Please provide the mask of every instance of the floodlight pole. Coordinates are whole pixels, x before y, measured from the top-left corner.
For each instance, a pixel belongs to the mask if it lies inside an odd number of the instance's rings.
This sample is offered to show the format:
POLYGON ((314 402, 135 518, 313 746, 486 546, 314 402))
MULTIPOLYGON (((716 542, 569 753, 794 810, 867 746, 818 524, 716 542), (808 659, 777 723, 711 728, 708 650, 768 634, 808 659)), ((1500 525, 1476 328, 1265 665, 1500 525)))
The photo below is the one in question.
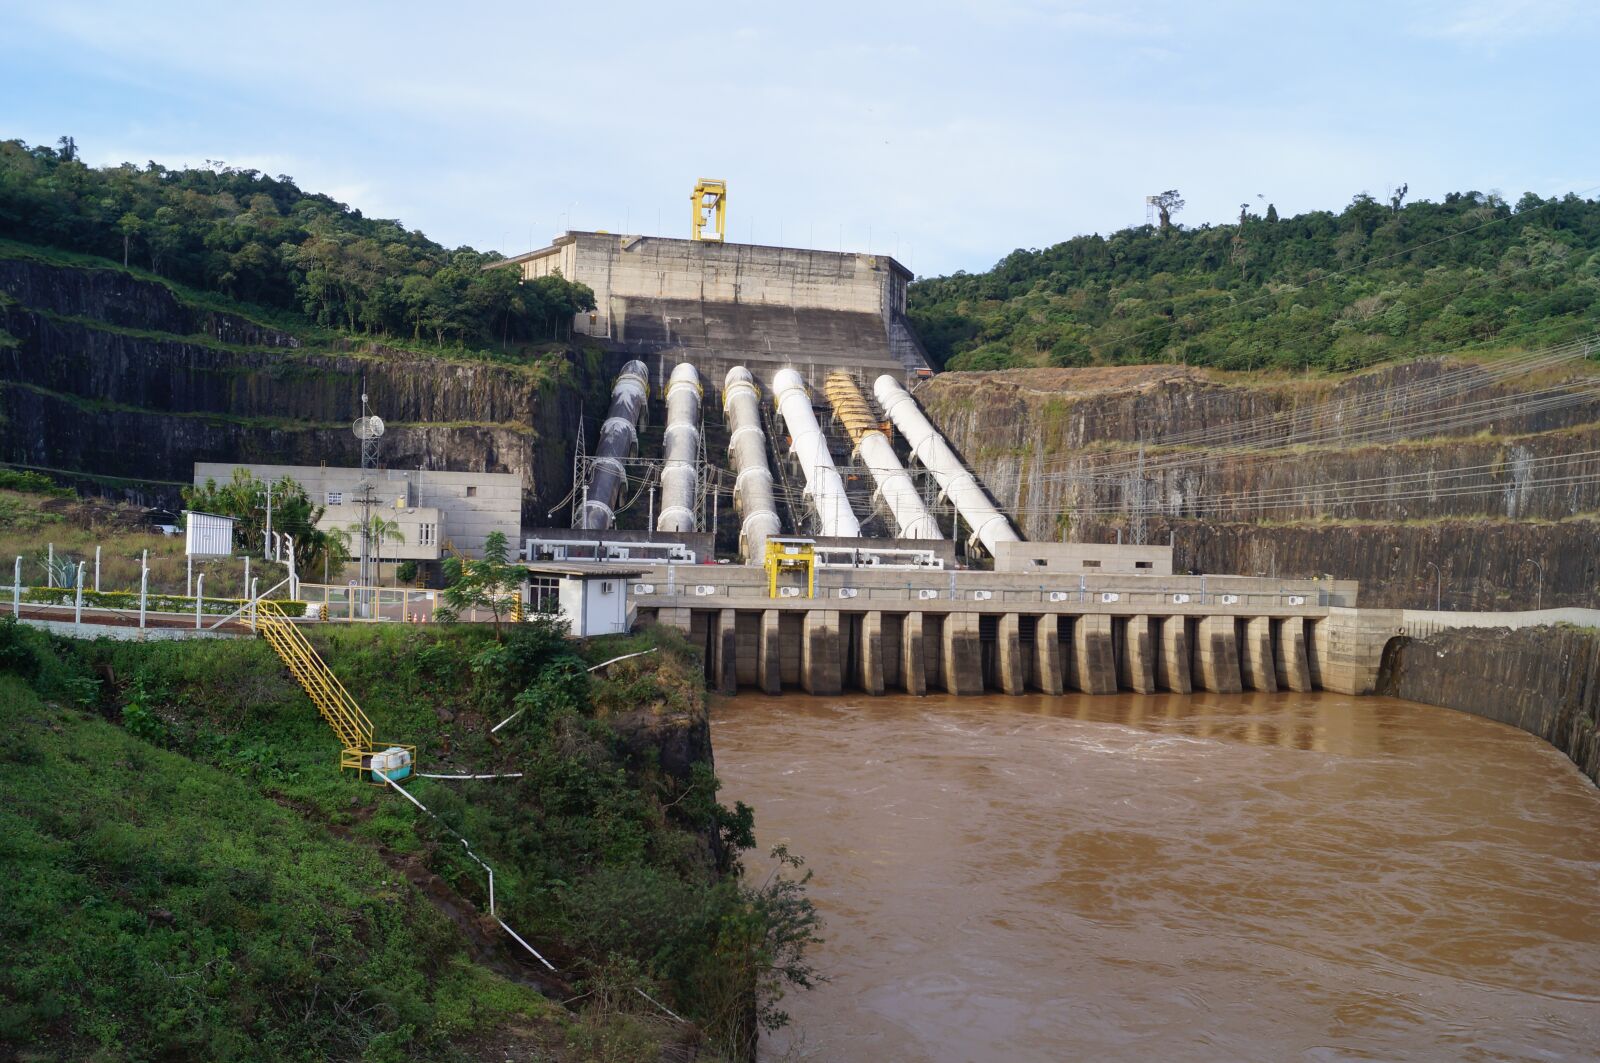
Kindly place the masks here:
POLYGON ((95 551, 94 578, 94 592, 98 594, 101 590, 100 580, 101 566, 101 553, 102 547, 97 545, 95 551))
POLYGON ((81 626, 82 620, 82 606, 85 570, 86 566, 85 562, 80 561, 77 566, 76 575, 76 585, 74 605, 75 611, 73 624, 81 626))
POLYGON ((195 630, 201 630, 202 624, 203 600, 203 590, 204 572, 198 578, 196 586, 195 601, 195 630))
POLYGON ((143 630, 146 626, 147 596, 148 582, 148 549, 142 552, 141 565, 140 595, 139 618, 139 627, 143 630))
POLYGON ((23 559, 20 555, 16 557, 14 568, 13 599, 13 607, 14 615, 20 620, 21 578, 23 559))
POLYGON ((267 483, 265 528, 264 529, 264 560, 270 560, 270 544, 272 521, 272 483, 270 478, 267 483))

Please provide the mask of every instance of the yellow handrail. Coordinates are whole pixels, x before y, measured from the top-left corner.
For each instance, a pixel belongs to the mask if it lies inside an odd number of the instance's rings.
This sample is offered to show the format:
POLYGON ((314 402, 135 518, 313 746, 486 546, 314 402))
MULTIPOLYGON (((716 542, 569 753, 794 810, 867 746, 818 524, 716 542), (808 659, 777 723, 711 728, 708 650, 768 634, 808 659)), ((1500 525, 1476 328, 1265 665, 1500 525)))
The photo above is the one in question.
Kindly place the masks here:
POLYGON ((256 629, 274 649, 331 727, 342 744, 341 767, 364 768, 362 757, 376 751, 371 721, 350 694, 276 602, 263 599, 256 603, 254 623, 256 629))

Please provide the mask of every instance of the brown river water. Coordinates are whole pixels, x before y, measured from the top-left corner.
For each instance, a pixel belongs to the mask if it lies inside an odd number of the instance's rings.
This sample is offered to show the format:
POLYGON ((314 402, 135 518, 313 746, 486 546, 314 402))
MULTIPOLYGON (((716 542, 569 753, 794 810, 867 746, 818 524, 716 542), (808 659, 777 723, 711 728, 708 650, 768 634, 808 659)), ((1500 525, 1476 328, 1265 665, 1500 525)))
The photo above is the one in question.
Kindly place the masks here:
MULTIPOLYGON (((841 1061, 1226 1060, 1555 1060, 1600 1058, 1600 793, 1551 747, 1517 730, 1449 710, 1389 699, 1317 694, 964 698, 741 696, 716 702, 711 726, 724 799, 754 806, 760 848, 783 842, 807 861, 827 940, 814 956, 829 983, 783 1000, 793 1025, 767 1040, 763 1058, 841 1061)), ((765 859, 750 858, 749 873, 764 874, 765 859)))

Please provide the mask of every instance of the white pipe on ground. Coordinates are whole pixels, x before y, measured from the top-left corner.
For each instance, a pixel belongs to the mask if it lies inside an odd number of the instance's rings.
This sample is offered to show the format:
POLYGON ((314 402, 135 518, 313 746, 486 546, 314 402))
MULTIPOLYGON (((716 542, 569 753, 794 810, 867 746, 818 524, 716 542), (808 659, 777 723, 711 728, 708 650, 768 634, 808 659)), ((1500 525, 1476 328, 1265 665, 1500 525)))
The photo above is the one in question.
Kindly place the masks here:
POLYGON ((796 370, 785 367, 774 373, 771 383, 775 401, 791 436, 791 450, 799 463, 806 481, 806 492, 819 519, 819 535, 826 537, 860 537, 860 527, 846 496, 843 481, 838 472, 814 414, 804 380, 796 370))
POLYGON ((662 508, 656 522, 656 529, 663 532, 693 532, 695 528, 693 507, 698 481, 696 463, 698 459, 700 413, 702 390, 699 374, 693 365, 684 361, 673 369, 666 392, 667 418, 664 444, 665 462, 662 474, 662 508))
POLYGON ((1020 537, 1006 517, 994 506, 977 480, 964 466, 941 434, 935 429, 903 386, 892 376, 885 374, 875 380, 874 391, 880 405, 906 440, 914 456, 933 473, 944 495, 949 498, 962 518, 973 531, 973 536, 992 557, 997 543, 1020 541, 1020 537))
POLYGON ((648 369, 642 361, 632 360, 624 366, 614 385, 607 419, 602 426, 593 464, 593 474, 580 515, 579 527, 586 529, 606 529, 613 526, 615 506, 628 479, 621 460, 631 457, 637 446, 637 424, 648 393, 648 369))
POLYGON ((741 551, 748 564, 763 564, 766 538, 781 534, 781 524, 775 506, 772 474, 766 458, 766 438, 761 426, 758 390, 749 369, 736 365, 727 372, 724 383, 723 400, 726 422, 730 430, 729 448, 737 478, 734 491, 736 512, 742 517, 740 532, 741 551))

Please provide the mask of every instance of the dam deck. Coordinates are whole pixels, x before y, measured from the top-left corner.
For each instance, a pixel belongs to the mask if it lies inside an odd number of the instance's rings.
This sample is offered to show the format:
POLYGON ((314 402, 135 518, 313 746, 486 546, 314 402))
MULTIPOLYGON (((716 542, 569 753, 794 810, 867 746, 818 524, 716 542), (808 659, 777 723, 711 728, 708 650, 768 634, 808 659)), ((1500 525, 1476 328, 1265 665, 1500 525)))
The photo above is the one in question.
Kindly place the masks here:
POLYGON ((751 565, 658 565, 632 580, 629 589, 638 620, 672 626, 701 647, 712 688, 728 694, 746 686, 774 694, 790 688, 827 696, 851 687, 876 695, 893 689, 919 695, 935 689, 957 694, 1082 691, 1087 693, 1334 689, 1357 692, 1375 666, 1390 624, 1383 616, 1372 631, 1354 607, 1358 588, 1350 581, 1287 580, 1223 576, 1041 578, 1019 573, 818 568, 813 597, 806 597, 802 576, 781 575, 776 598, 768 595, 767 573, 751 565))

